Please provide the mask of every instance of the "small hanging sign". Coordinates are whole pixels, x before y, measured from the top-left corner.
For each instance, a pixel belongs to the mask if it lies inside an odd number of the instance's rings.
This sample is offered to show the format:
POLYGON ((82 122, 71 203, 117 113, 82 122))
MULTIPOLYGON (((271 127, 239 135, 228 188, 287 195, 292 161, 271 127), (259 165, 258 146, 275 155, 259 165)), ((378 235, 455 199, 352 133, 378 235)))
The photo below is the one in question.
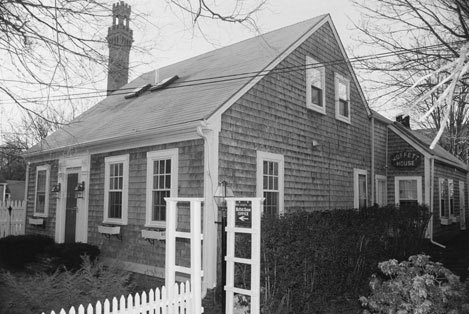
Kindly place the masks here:
POLYGON ((235 207, 235 225, 236 227, 240 227, 251 228, 252 216, 252 205, 251 201, 237 201, 235 207))
POLYGON ((400 168, 414 168, 420 165, 421 161, 421 155, 417 153, 413 152, 405 151, 400 151, 402 152, 398 152, 391 155, 391 163, 393 167, 400 168))

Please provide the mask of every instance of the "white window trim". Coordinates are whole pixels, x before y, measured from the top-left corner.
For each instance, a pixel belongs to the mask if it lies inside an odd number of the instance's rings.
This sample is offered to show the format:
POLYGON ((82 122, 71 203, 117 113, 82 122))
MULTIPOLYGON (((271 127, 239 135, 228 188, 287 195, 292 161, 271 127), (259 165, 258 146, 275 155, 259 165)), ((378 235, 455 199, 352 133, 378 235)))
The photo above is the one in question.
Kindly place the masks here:
POLYGON ((178 189, 178 155, 179 153, 177 148, 173 149, 157 151, 152 151, 147 153, 147 172, 146 195, 146 218, 145 227, 149 227, 166 228, 166 221, 154 221, 151 219, 152 209, 152 191, 153 181, 154 161, 158 160, 167 159, 171 159, 171 184, 170 193, 171 197, 177 197, 178 189))
POLYGON ((309 56, 306 56, 306 106, 307 108, 326 115, 326 104, 325 71, 325 66, 315 66, 320 64, 318 61, 309 56), (319 106, 311 102, 311 82, 309 73, 311 68, 313 64, 315 69, 320 71, 321 73, 322 98, 322 102, 323 106, 319 106))
POLYGON ((34 211, 33 216, 38 217, 48 217, 49 206, 50 180, 50 165, 41 165, 36 168, 35 190, 34 193, 34 211), (36 212, 37 206, 37 193, 38 175, 39 171, 43 171, 45 170, 46 172, 46 177, 45 196, 44 213, 40 213, 36 212))
POLYGON ((351 124, 351 109, 350 88, 350 80, 341 75, 337 73, 334 73, 335 101, 335 115, 336 119, 347 123, 351 124), (348 117, 339 114, 339 102, 338 85, 339 81, 345 84, 347 88, 348 112, 348 117))
POLYGON ((105 174, 104 181, 105 179, 104 210, 103 223, 115 224, 122 225, 126 225, 128 222, 128 199, 129 177, 129 155, 127 154, 125 155, 113 156, 105 158, 105 174), (108 217, 109 196, 109 188, 110 164, 123 163, 123 178, 122 201, 122 215, 121 219, 111 218, 108 217))
POLYGON ((417 200, 418 204, 422 204, 422 177, 420 176, 396 176, 395 179, 395 204, 399 204, 400 201, 399 196, 399 181, 404 180, 416 180, 417 182, 417 200))
POLYGON ((384 181, 385 186, 385 192, 386 194, 384 196, 386 200, 384 206, 387 205, 387 177, 383 175, 375 175, 375 201, 377 204, 378 192, 378 182, 380 181, 384 181))
POLYGON ((355 168, 353 169, 354 185, 354 208, 359 208, 359 180, 358 182, 359 175, 365 175, 366 185, 366 191, 365 191, 367 198, 367 202, 366 206, 370 205, 369 204, 368 187, 368 179, 367 170, 359 169, 355 168))
POLYGON ((279 215, 284 215, 284 157, 283 155, 266 152, 261 151, 257 151, 257 161, 256 184, 256 197, 263 197, 263 161, 269 161, 278 162, 279 166, 279 181, 278 185, 279 191, 279 215))

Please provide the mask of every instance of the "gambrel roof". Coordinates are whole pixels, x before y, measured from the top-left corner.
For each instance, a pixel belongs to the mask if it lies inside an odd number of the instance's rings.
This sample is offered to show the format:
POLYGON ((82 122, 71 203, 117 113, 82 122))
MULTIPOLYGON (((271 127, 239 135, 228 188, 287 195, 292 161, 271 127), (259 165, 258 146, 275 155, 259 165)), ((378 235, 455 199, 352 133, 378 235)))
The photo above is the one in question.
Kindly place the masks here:
MULTIPOLYGON (((154 71, 147 72, 115 92, 75 119, 68 125, 54 133, 26 153, 26 157, 78 147, 90 147, 112 142, 118 143, 122 139, 130 140, 137 137, 183 132, 184 127, 194 130, 194 126, 225 110, 235 101, 324 24, 329 23, 334 33, 345 60, 348 59, 329 15, 322 15, 317 17, 277 30, 170 65, 154 71), (147 90, 137 97, 127 99, 123 97, 134 89, 148 84, 152 84, 175 75, 179 78, 168 87, 151 92, 147 90)), ((359 88, 358 82, 349 63, 348 64, 353 79, 359 88)), ((361 94, 366 111, 371 114, 362 93, 361 94)))

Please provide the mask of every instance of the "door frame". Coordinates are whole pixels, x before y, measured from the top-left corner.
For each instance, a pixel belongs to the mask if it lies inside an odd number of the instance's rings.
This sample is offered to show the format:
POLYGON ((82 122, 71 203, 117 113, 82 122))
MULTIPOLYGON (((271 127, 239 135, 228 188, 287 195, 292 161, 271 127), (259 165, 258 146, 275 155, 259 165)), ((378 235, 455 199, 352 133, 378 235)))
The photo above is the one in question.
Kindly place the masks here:
POLYGON ((77 199, 77 207, 76 228, 75 241, 80 242, 87 243, 88 237, 88 215, 89 193, 90 156, 89 154, 59 159, 58 179, 61 189, 57 203, 56 220, 55 241, 58 243, 64 243, 65 237, 65 225, 66 195, 67 175, 70 173, 78 173, 78 178, 79 182, 85 182, 85 189, 83 194, 83 198, 77 199), (76 168, 72 170, 71 168, 76 168))

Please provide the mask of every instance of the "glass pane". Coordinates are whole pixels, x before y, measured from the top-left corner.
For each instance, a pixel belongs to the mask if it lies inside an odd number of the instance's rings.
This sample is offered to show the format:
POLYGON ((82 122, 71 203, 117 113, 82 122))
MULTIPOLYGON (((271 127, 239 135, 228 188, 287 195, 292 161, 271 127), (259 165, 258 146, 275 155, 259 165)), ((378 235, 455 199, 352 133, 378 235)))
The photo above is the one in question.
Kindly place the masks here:
POLYGON ((45 192, 46 190, 46 174, 47 176, 46 170, 39 170, 37 176, 37 191, 40 192, 45 192))
POLYGON ((109 218, 118 218, 118 219, 122 218, 122 192, 118 191, 113 191, 115 192, 109 192, 109 218))
POLYGON ((348 100, 347 89, 347 85, 343 82, 339 81, 338 86, 338 94, 339 98, 346 101, 348 100))
POLYGON ((166 172, 164 173, 168 174, 171 173, 171 160, 169 159, 167 160, 166 161, 166 172))
POLYGON ((311 88, 311 103, 322 107, 322 90, 317 88, 313 86, 311 88))
POLYGON ((348 101, 342 100, 344 99, 339 99, 339 114, 343 116, 348 117, 349 113, 348 112, 348 101))
POLYGON ((36 201, 36 212, 39 213, 44 213, 45 211, 45 193, 43 192, 37 192, 36 201))
POLYGON ((320 88, 322 88, 322 73, 319 69, 315 68, 311 68, 313 69, 309 69, 310 75, 311 85, 320 88))

